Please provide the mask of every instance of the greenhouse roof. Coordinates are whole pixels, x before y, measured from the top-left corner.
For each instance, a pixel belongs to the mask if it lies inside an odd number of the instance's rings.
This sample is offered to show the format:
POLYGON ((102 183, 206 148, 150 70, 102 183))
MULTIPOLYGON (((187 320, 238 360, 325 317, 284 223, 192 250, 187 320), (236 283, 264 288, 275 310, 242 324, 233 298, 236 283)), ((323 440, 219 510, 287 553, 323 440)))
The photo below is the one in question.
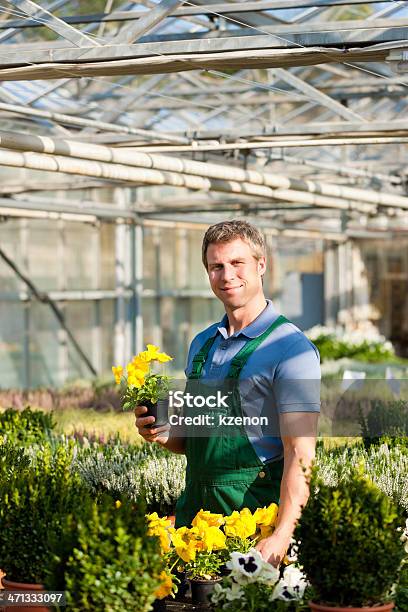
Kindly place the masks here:
MULTIPOLYGON (((0 135, 0 166, 33 169, 24 185, 4 179, 0 187, 0 212, 39 210, 68 210, 75 202, 41 196, 42 191, 105 186, 143 186, 142 196, 121 214, 136 223, 145 218, 209 222, 221 215, 256 215, 260 222, 279 231, 294 231, 330 237, 384 235, 408 232, 408 118, 408 1, 314 0, 272 0, 219 2, 214 0, 121 2, 114 0, 56 0, 39 4, 28 0, 0 1, 0 109, 2 124, 0 135)), ((108 219, 118 217, 112 205, 81 204, 82 213, 108 219)))

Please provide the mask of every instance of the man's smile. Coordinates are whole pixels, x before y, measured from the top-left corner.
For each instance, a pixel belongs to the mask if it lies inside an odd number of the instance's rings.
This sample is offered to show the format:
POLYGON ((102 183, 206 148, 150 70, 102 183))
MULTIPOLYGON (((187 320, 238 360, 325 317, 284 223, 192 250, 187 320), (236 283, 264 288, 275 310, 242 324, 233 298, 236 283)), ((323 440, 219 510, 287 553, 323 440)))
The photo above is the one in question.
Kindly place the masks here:
POLYGON ((243 285, 238 285, 240 286, 230 287, 226 287, 220 289, 223 291, 229 293, 229 292, 233 292, 243 287, 243 285))

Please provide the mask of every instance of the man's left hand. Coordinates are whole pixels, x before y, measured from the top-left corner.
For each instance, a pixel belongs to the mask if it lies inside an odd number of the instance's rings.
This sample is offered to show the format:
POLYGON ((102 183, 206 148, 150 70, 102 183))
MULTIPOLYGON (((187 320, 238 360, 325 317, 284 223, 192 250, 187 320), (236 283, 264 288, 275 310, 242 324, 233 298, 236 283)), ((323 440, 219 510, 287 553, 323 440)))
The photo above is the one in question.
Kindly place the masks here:
POLYGON ((270 536, 259 541, 255 548, 260 552, 264 560, 272 564, 273 566, 278 567, 284 558, 289 547, 291 538, 287 535, 276 532, 270 536))

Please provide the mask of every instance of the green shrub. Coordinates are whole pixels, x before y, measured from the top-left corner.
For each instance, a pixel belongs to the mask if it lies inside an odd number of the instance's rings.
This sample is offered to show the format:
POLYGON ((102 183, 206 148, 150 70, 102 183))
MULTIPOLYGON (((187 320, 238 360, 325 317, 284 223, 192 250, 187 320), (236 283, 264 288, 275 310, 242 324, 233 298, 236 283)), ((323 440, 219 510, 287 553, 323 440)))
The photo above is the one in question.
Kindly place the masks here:
POLYGON ((50 556, 50 537, 59 536, 63 519, 67 513, 71 511, 81 503, 84 487, 78 475, 71 472, 73 445, 60 446, 53 450, 48 444, 36 451, 36 455, 28 464, 18 449, 9 444, 0 446, 3 466, 0 482, 0 553, 2 569, 7 573, 8 578, 21 582, 40 583, 44 580, 50 556), (20 469, 15 468, 16 456, 20 462, 20 469))
POLYGON ((0 444, 0 482, 11 479, 14 475, 27 468, 30 464, 30 460, 25 453, 24 449, 16 447, 13 443, 7 441, 0 444))
POLYGON ((385 442, 389 445, 396 445, 405 444, 408 436, 408 403, 404 400, 398 400, 389 402, 376 402, 365 418, 360 412, 360 417, 361 431, 365 447, 385 442))
POLYGON ((386 599, 397 578, 399 569, 405 554, 400 534, 397 529, 404 526, 404 519, 402 513, 394 503, 371 482, 356 471, 346 481, 341 481, 335 488, 325 485, 315 477, 312 483, 314 491, 302 513, 296 532, 296 538, 300 540, 299 549, 299 561, 317 595, 317 601, 342 606, 367 606, 382 602, 386 599))
POLYGON ((78 512, 66 517, 62 536, 55 547, 60 552, 54 559, 54 566, 46 583, 48 589, 65 590, 68 609, 74 612, 94 611, 96 610, 147 612, 155 598, 154 591, 160 583, 159 576, 164 567, 157 538, 147 536, 147 526, 144 506, 137 506, 123 499, 119 508, 112 497, 104 494, 97 502, 87 497, 78 512))
POLYGON ((22 444, 28 444, 44 440, 49 439, 55 426, 52 414, 43 412, 38 410, 33 411, 30 407, 27 407, 21 411, 11 408, 6 409, 5 411, 0 413, 0 436, 10 441, 22 444))
POLYGON ((408 609, 408 559, 403 566, 401 570, 400 577, 396 590, 396 595, 395 600, 396 608, 395 612, 406 612, 408 609))
POLYGON ((141 448, 130 445, 125 447, 119 443, 104 448, 98 447, 90 448, 78 455, 75 466, 90 491, 95 495, 102 491, 107 492, 116 497, 124 496, 129 499, 135 501, 139 500, 143 497, 147 505, 147 511, 165 515, 174 513, 175 505, 185 486, 185 470, 186 460, 184 456, 170 453, 158 445, 144 444, 141 448))

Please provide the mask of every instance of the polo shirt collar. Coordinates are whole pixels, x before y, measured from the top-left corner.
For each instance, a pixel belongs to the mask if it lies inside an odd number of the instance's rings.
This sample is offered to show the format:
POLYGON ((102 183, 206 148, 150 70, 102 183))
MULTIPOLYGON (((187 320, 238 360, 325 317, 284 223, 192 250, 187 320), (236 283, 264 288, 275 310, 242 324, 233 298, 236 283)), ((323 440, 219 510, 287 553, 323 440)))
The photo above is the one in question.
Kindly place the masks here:
MULTIPOLYGON (((238 332, 229 337, 237 337, 241 335, 251 339, 259 336, 277 319, 279 315, 274 306, 272 300, 266 299, 267 304, 264 310, 260 313, 256 319, 247 326, 238 332)), ((228 318, 226 313, 218 326, 218 331, 224 339, 228 339, 228 318)))

